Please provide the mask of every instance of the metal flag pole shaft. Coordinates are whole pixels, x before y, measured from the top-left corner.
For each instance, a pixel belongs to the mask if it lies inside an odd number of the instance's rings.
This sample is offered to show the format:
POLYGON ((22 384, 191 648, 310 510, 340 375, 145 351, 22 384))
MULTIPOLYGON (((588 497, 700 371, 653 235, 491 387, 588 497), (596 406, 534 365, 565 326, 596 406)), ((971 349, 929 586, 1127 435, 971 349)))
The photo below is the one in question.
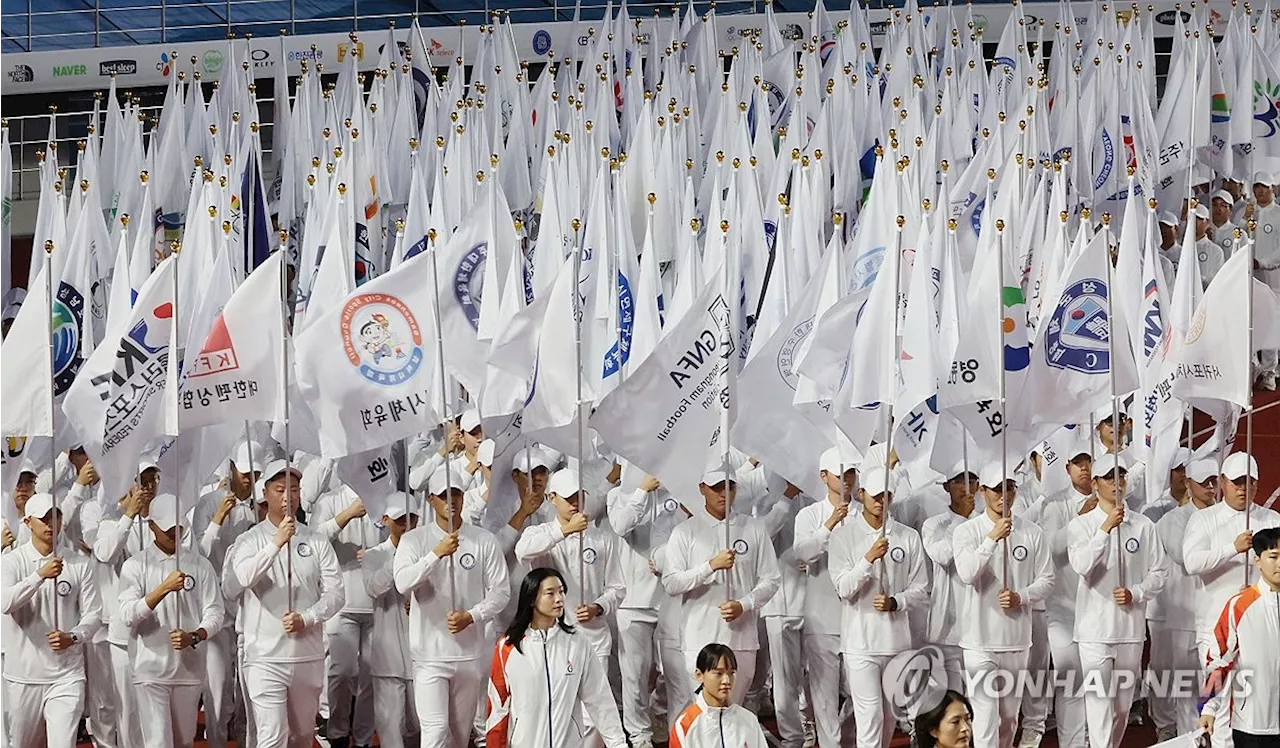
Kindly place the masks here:
MULTIPOLYGON (((1102 217, 1104 236, 1107 248, 1106 265, 1107 278, 1106 309, 1108 324, 1108 365, 1112 429, 1112 451, 1115 457, 1112 473, 1112 483, 1113 501, 1123 509, 1125 497, 1119 483, 1119 462, 1121 435, 1117 374, 1116 370, 1117 352, 1115 346, 1115 332, 1116 320, 1113 307, 1114 289, 1114 268, 1111 260, 1110 249, 1112 245, 1112 235, 1110 231, 1111 214, 1105 212, 1102 217)), ((1118 587, 1126 587, 1125 580, 1123 548, 1123 524, 1116 526, 1115 548, 1116 546, 1118 587)), ((1132 167, 1130 177, 1130 187, 1132 188, 1132 167)))
MULTIPOLYGON (((282 319, 282 347, 281 396, 283 415, 285 473, 284 486, 285 507, 287 511, 292 510, 291 489, 291 447, 289 415, 288 384, 290 371, 289 348, 289 318, 286 306, 282 319)), ((286 563, 287 589, 287 605, 289 612, 294 612, 293 557, 293 538, 287 542, 286 563)), ((288 276, 283 267, 281 269, 280 301, 282 305, 287 305, 289 299, 288 276)), ((287 253, 288 230, 279 231, 282 253, 287 253)), ((282 263, 286 254, 282 254, 280 259, 282 263)))
MULTIPOLYGON (((997 266, 999 294, 996 319, 998 327, 998 400, 1002 419, 1001 434, 1001 479, 1000 494, 1002 498, 1001 507, 1002 519, 1011 519, 1011 499, 1006 490, 1008 479, 1008 465, 1007 432, 1003 420, 1006 409, 1006 372, 1004 361, 1005 326, 1004 321, 1004 292, 1005 278, 1004 235, 1005 223, 1002 218, 995 221, 997 250, 997 266)), ((1009 581, 1010 549, 1007 536, 1001 539, 1002 561, 1002 589, 1008 589, 1009 581)))
MULTIPOLYGON (((894 275, 895 290, 892 302, 893 310, 893 336, 891 340, 893 355, 889 362, 891 380, 896 382, 895 368, 901 355, 898 345, 899 325, 899 301, 901 293, 901 272, 902 236, 905 220, 904 215, 897 215, 896 221, 895 241, 893 263, 890 268, 894 275)), ((894 419, 894 402, 891 397, 886 404, 886 433, 884 470, 885 474, 885 490, 883 495, 881 525, 879 531, 879 537, 884 540, 887 536, 887 526, 890 515, 890 507, 892 499, 889 480, 893 447, 894 419)), ((887 577, 887 567, 882 557, 879 561, 879 590, 882 595, 889 594, 889 585, 887 577)), ((904 169, 904 162, 899 162, 898 173, 900 177, 904 169)))
MULTIPOLYGON (((44 267, 46 301, 49 305, 49 312, 46 316, 46 326, 47 348, 49 355, 48 407, 51 448, 50 452, 54 457, 54 465, 56 469, 56 409, 53 376, 56 368, 53 340, 53 316, 55 312, 55 299, 53 295, 52 265, 51 257, 55 247, 53 240, 47 240, 44 245, 45 252, 44 267)), ((58 557, 58 533, 60 514, 57 497, 57 477, 54 469, 50 486, 50 491, 55 512, 52 527, 52 544, 51 553, 53 557, 58 557)), ((59 621, 59 608, 55 594, 53 607, 53 630, 60 630, 59 621)), ((60 573, 54 577, 55 593, 58 579, 60 573)))
MULTIPOLYGON (((1249 236, 1246 244, 1247 258, 1247 266, 1246 270, 1248 283, 1247 304, 1247 326, 1246 371, 1251 371, 1254 352, 1254 288, 1255 282, 1252 270, 1255 260, 1256 219, 1248 220, 1249 236)), ((1250 382, 1249 393, 1249 406, 1246 416, 1246 435, 1245 506, 1244 515, 1246 533, 1251 529, 1252 488, 1253 440, 1253 423, 1254 403, 1252 382, 1250 382)), ((1247 550, 1244 566, 1244 587, 1249 586, 1251 574, 1247 550)), ((1221 456, 1229 449, 1225 443, 1220 451, 1221 456)), ((1236 237, 1240 238, 1240 230, 1236 229, 1236 237)), ((1221 469, 1219 469, 1219 484, 1221 481, 1221 469)))
MULTIPOLYGON (((582 320, 584 312, 582 301, 575 284, 573 292, 575 361, 577 456, 576 468, 581 508, 582 479, 584 450, 584 423, 582 407, 583 389, 582 320)), ((574 218, 571 223, 574 233, 573 249, 574 253, 574 278, 581 281, 582 252, 580 232, 582 224, 579 218, 574 218)), ((585 530, 579 534, 578 553, 579 568, 578 581, 579 585, 578 596, 579 604, 585 604, 585 530)), ((594 199, 605 199, 605 196, 597 195, 594 199)), ((532 481, 532 469, 528 479, 532 481)))
MULTIPOLYGON (((732 399, 730 368, 734 363, 734 324, 738 311, 738 296, 732 293, 731 278, 730 267, 737 268, 732 262, 728 244, 729 222, 723 219, 720 224, 724 249, 721 271, 723 275, 723 297, 730 311, 726 319, 724 334, 725 355, 721 358, 723 388, 721 401, 719 434, 723 445, 722 462, 724 473, 725 508, 724 512, 725 548, 732 549, 731 527, 734 492, 730 490, 730 484, 735 478, 731 461, 731 445, 729 428, 731 397, 732 399)), ((732 572, 731 568, 725 572, 725 588, 726 602, 733 601, 732 572)))
MULTIPOLYGON (((174 261, 174 269, 172 274, 173 324, 171 331, 171 339, 173 343, 170 348, 169 366, 176 367, 181 365, 179 346, 180 329, 179 324, 180 317, 179 292, 179 265, 181 253, 181 243, 175 240, 171 244, 171 255, 174 261)), ((181 574, 181 520, 179 496, 180 488, 174 491, 175 526, 174 565, 175 571, 181 574)), ((173 409, 172 425, 176 432, 178 424, 178 396, 177 385, 180 381, 181 371, 174 375, 175 391, 168 399, 173 409)), ((182 607, 180 599, 175 597, 176 622, 177 628, 181 629, 182 607)), ((175 433, 172 449, 177 457, 177 445, 179 436, 175 433)))
MULTIPOLYGON (((444 365, 444 348, 441 327, 441 313, 439 287, 437 230, 431 227, 427 233, 430 249, 433 297, 433 314, 435 330, 437 363, 439 376, 440 402, 440 411, 439 415, 442 420, 445 443, 444 465, 446 477, 446 501, 449 513, 448 523, 450 534, 455 530, 455 520, 452 509, 453 505, 449 485, 451 481, 451 454, 449 450, 449 434, 447 422, 448 395, 447 390, 447 378, 444 365)), ((450 611, 456 610, 456 584, 453 553, 448 558, 449 606, 450 611)))

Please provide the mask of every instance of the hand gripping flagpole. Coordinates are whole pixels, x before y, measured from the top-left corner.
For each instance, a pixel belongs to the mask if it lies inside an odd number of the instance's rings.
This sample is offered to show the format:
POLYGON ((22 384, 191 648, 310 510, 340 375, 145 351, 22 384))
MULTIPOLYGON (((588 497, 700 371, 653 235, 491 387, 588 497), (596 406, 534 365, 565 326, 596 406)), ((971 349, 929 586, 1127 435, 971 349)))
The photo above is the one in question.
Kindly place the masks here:
MULTIPOLYGON (((49 311, 46 321, 47 348, 49 355, 49 374, 47 403, 49 418, 51 449, 51 454, 57 455, 56 438, 56 409, 53 377, 56 370, 56 362, 53 343, 53 321, 56 310, 56 301, 53 295, 52 264, 51 257, 56 245, 51 239, 44 242, 44 268, 46 300, 49 305, 49 311)), ((60 515, 57 498, 56 469, 50 484, 50 491, 55 512, 52 527, 52 547, 51 552, 54 557, 58 557, 58 530, 60 515)), ((53 604, 53 629, 59 631, 59 605, 53 604)), ((56 588, 59 574, 54 577, 54 584, 56 588)))
MULTIPOLYGON (((584 424, 582 415, 583 383, 582 328, 583 309, 582 300, 575 283, 573 293, 575 360, 577 436, 577 472, 578 486, 581 500, 584 448, 584 424)), ((582 224, 579 218, 573 218, 571 224, 574 234, 573 250, 574 254, 573 268, 576 281, 581 282, 582 249, 580 232, 582 224)), ((579 596, 579 604, 583 604, 585 596, 585 561, 584 530, 579 536, 579 596)), ((604 199, 603 195, 597 195, 594 199, 604 199)), ((528 479, 532 484, 532 469, 528 479)), ((603 150, 607 159, 607 149, 603 150)))
MULTIPOLYGON (((1112 430, 1112 448, 1115 458, 1112 471, 1112 482, 1113 500, 1123 511, 1125 498, 1119 483, 1120 457, 1122 438, 1120 423, 1120 408, 1116 368, 1117 356, 1115 345, 1116 317, 1114 313, 1114 297, 1115 293, 1114 268, 1111 257, 1112 235, 1110 229, 1111 215, 1108 211, 1102 215, 1103 231, 1107 249, 1106 259, 1107 287, 1105 300, 1108 325, 1108 366, 1112 430)), ((1118 587, 1125 588, 1123 524, 1116 526, 1115 546, 1116 550, 1118 587)), ((1131 190, 1133 167, 1129 167, 1131 190)))
MULTIPOLYGON (((1248 230, 1248 240, 1246 244, 1248 289, 1247 298, 1247 330, 1246 371, 1251 371, 1254 347, 1254 289, 1255 281, 1252 270, 1254 266, 1256 249, 1255 245, 1257 225, 1256 219, 1251 219, 1247 222, 1248 230)), ((1246 450, 1245 529, 1246 533, 1251 530, 1251 510, 1254 499, 1251 489, 1256 490, 1256 486, 1252 486, 1253 442, 1253 428, 1254 400, 1252 382, 1249 382, 1249 406, 1246 416, 1246 450)), ((1244 587, 1249 586, 1251 574, 1247 551, 1244 565, 1244 587)), ((1234 233, 1237 241, 1241 238, 1242 231, 1237 228, 1234 233)), ((1225 443, 1219 453, 1224 454, 1227 450, 1225 443)))
MULTIPOLYGON (((290 367, 289 350, 290 346, 289 333, 290 320, 287 313, 282 316, 282 323, 281 392, 283 414, 284 454, 286 465, 284 483, 286 508, 293 508, 290 498, 291 464, 291 447, 288 390, 290 367)), ((294 612, 293 557, 293 540, 291 537, 287 544, 286 564, 287 586, 287 605, 289 612, 294 612)), ((288 303, 289 296, 288 275, 282 267, 281 273, 280 302, 283 306, 288 303)), ((282 252, 287 252, 288 230, 280 230, 279 235, 282 252)))
MULTIPOLYGON (((448 450, 447 409, 448 405, 447 380, 444 364, 445 358, 441 324, 441 315, 437 253, 437 232, 434 227, 428 229, 427 235, 430 245, 431 268, 433 295, 433 311, 439 379, 440 399, 440 417, 445 424, 443 428, 446 448, 444 463, 446 478, 446 502, 449 514, 448 520, 450 534, 455 530, 455 520, 452 509, 453 505, 449 485, 451 481, 451 455, 448 450)), ((449 606, 450 613, 456 608, 456 583, 454 571, 454 553, 448 557, 449 606)))

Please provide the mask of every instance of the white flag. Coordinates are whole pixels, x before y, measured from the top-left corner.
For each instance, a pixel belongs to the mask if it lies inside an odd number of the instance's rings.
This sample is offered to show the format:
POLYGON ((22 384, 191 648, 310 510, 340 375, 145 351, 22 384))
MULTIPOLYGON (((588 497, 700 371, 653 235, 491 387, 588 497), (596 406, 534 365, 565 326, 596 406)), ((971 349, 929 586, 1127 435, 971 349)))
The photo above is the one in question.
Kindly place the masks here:
POLYGON ((435 368, 432 321, 434 299, 430 284, 421 281, 429 276, 431 257, 425 253, 406 261, 394 270, 372 280, 349 294, 340 306, 317 319, 296 339, 296 371, 301 392, 317 419, 322 457, 336 458, 380 447, 434 426, 439 421, 431 398, 435 368))
POLYGON ((178 395, 179 424, 183 429, 227 422, 254 420, 275 422, 283 420, 281 376, 284 351, 284 313, 280 292, 282 285, 283 253, 278 251, 254 271, 235 292, 215 320, 199 351, 194 355, 188 354, 178 395))
MULTIPOLYGON (((5 437, 51 437, 53 433, 53 420, 50 408, 52 379, 51 363, 59 358, 61 352, 72 350, 56 329, 51 337, 51 315, 46 279, 49 268, 43 257, 36 257, 40 269, 0 349, 4 365, 0 369, 0 420, 5 437), (51 339, 54 351, 51 357, 51 339)), ((75 350, 78 354, 79 331, 74 333, 75 350)))

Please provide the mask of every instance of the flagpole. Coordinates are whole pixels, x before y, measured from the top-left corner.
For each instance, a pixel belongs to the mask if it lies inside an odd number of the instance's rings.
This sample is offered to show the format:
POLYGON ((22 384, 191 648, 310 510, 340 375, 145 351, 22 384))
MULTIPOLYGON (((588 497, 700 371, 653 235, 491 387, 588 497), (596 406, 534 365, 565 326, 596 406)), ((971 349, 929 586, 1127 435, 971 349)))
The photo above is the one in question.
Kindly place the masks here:
MULTIPOLYGON (((581 296, 577 291, 576 284, 573 292, 575 360, 577 437, 577 479, 579 491, 579 506, 581 510, 584 445, 584 422, 582 410, 583 388, 582 326, 583 311, 581 296)), ((574 234, 574 277, 578 282, 581 278, 582 252, 580 238, 581 220, 575 217, 571 223, 574 234)), ((584 604, 585 594, 585 529, 579 535, 579 577, 579 605, 584 604)), ((532 469, 529 474, 530 485, 532 480, 532 469)), ((605 197, 597 194, 596 199, 602 199, 605 197)), ((605 155, 607 159, 607 148, 605 155)))
MULTIPOLYGON (((896 228, 895 232, 894 263, 890 269, 895 274, 894 283, 895 293, 892 301, 893 313, 893 336, 891 340, 894 355, 889 361, 890 374, 896 386, 895 367, 901 354, 898 344, 900 314, 899 313, 899 300, 901 293, 901 275, 902 235, 905 224, 905 216, 899 215, 895 218, 896 228)), ((889 480, 893 447, 894 419, 894 399, 890 398, 886 403, 886 445, 884 466, 885 484, 883 507, 879 537, 883 539, 887 538, 887 525, 889 520, 892 497, 889 480)), ((887 568, 882 557, 879 561, 880 575, 880 595, 888 594, 887 568)), ((899 177, 903 173, 907 161, 905 157, 897 163, 899 177)), ((929 202, 926 198, 924 202, 927 212, 929 202)), ((840 222, 836 221, 837 231, 840 222)))
MULTIPOLYGON (((171 336, 175 343, 171 346, 169 362, 170 367, 181 365, 177 343, 180 337, 179 270, 181 243, 175 239, 170 245, 174 266, 172 275, 173 323, 171 336)), ((179 528, 181 524, 180 505, 179 495, 181 491, 181 486, 174 492, 175 530, 174 565, 175 571, 181 574, 181 566, 180 551, 182 538, 179 528)), ((178 432, 178 394, 175 390, 171 399, 173 411, 173 429, 178 432)), ((175 606, 177 617, 177 628, 181 629, 182 604, 175 600, 175 606)), ((175 433, 172 447, 176 460, 178 453, 177 449, 179 434, 175 433)), ((175 384, 180 383, 180 371, 173 376, 175 384)))
MULTIPOLYGON (((291 508, 290 492, 291 470, 291 445, 289 417, 288 384, 290 368, 289 357, 289 317, 286 313, 282 318, 282 364, 281 381, 284 435, 284 457, 286 465, 284 486, 285 492, 286 506, 291 508)), ((290 538, 287 545, 286 563, 288 611, 294 613, 293 564, 293 539, 290 538)), ((289 296, 287 271, 281 268, 281 305, 287 304, 289 296)), ((288 230, 281 230, 279 234, 282 252, 287 253, 288 230)))
MULTIPOLYGON (((730 461, 731 449, 729 425, 732 394, 730 390, 732 379, 729 372, 736 352, 733 347, 734 341, 734 323, 738 312, 736 295, 732 294, 730 277, 731 257, 728 245, 728 232, 731 224, 726 220, 721 220, 720 225, 724 250, 721 270, 724 277, 722 291, 724 299, 730 311, 727 317, 724 346, 727 353, 722 360, 723 396, 721 400, 719 433, 723 446, 722 462, 725 475, 725 515, 724 519, 726 548, 732 549, 731 529, 732 507, 734 492, 730 490, 730 482, 736 478, 730 461)), ((732 601, 732 568, 725 572, 726 603, 732 601)), ((722 162, 724 154, 719 154, 722 162)))
MULTIPOLYGON (((1111 258, 1111 233, 1110 229, 1111 217, 1110 212, 1104 212, 1102 216, 1104 239, 1106 243, 1106 268, 1107 276, 1106 309, 1108 324, 1109 381, 1112 429, 1112 447, 1115 457, 1112 472, 1113 501, 1123 509, 1125 497, 1119 486, 1119 465, 1121 435, 1115 344, 1116 318, 1114 314, 1114 269, 1111 258)), ((1116 527, 1115 543, 1117 558, 1118 587, 1125 588, 1123 529, 1123 522, 1116 527)), ((1130 167, 1130 188, 1132 191, 1132 167, 1130 167)))
MULTIPOLYGON (((998 397, 1002 416, 1001 439, 1001 481, 1000 492, 1002 499, 1002 519, 1011 519, 1010 497, 1007 492, 1008 472, 1007 424, 1003 422, 1003 414, 1007 411, 1006 398, 1006 370, 1004 362, 1004 348, 1005 338, 1004 315, 1004 235, 1005 223, 1003 219, 995 220, 997 247, 997 265, 999 292, 997 312, 998 338, 998 397)), ((1007 536, 1001 539, 1002 555, 1002 589, 1008 589, 1009 561, 1010 554, 1007 536)), ((994 178, 994 173, 989 171, 989 177, 994 178)))
MULTIPOLYGON (((427 230, 427 237, 430 243, 432 284, 433 292, 433 309, 439 377, 440 397, 440 414, 445 444, 444 465, 446 477, 446 502, 448 509, 449 532, 453 533, 455 529, 455 518, 452 509, 453 505, 449 485, 451 481, 451 453, 449 449, 449 436, 447 410, 448 404, 447 381, 441 325, 441 315, 437 253, 437 232, 434 227, 427 230)), ((454 570, 454 553, 448 556, 449 608, 451 612, 456 608, 456 582, 454 570)), ((495 262, 497 258, 489 258, 495 262)))
MULTIPOLYGON (((1251 371, 1254 345, 1254 287, 1255 281, 1252 270, 1255 260, 1256 248, 1255 244, 1257 225, 1256 219, 1250 219, 1247 223, 1249 231, 1249 238, 1246 244, 1248 293, 1247 294, 1247 328, 1246 371, 1251 371)), ((1251 528, 1251 511, 1253 500, 1250 490, 1253 455, 1253 423, 1254 407, 1253 382, 1250 380, 1248 390, 1249 406, 1246 416, 1246 448, 1245 531, 1249 532, 1251 528)), ((1251 574, 1247 551, 1244 565, 1244 587, 1249 586, 1251 574)), ((1235 234, 1238 242, 1242 232, 1237 227, 1235 234)), ((1219 455, 1225 454, 1228 446, 1224 444, 1219 455)))
MULTIPOLYGON (((54 389, 55 357, 53 342, 53 317, 56 302, 53 295, 52 264, 51 259, 55 246, 53 240, 46 240, 44 244, 45 253, 44 266, 46 300, 49 306, 49 312, 46 316, 46 333, 49 364, 48 398, 47 402, 49 417, 51 452, 54 458, 50 484, 51 502, 55 511, 52 526, 52 548, 51 552, 54 557, 58 557, 58 531, 61 513, 57 503, 56 448, 56 406, 54 389)), ((56 603, 53 607, 53 627, 55 631, 59 630, 59 607, 56 603)), ((55 589, 60 572, 54 578, 55 589)))

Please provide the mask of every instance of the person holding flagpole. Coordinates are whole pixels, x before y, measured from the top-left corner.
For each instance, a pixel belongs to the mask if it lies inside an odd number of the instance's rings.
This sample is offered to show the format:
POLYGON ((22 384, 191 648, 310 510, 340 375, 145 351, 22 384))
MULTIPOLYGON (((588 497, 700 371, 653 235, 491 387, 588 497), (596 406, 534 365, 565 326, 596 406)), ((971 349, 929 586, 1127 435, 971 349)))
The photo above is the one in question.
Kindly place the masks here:
POLYGON ((404 748, 407 734, 410 745, 418 743, 419 723, 414 698, 408 614, 409 599, 394 588, 394 559, 403 537, 417 527, 419 518, 416 510, 410 508, 410 497, 401 491, 387 497, 382 523, 389 531, 388 539, 364 552, 361 567, 367 593, 373 604, 373 623, 369 667, 373 682, 374 722, 380 745, 386 748, 404 748))
POLYGON ((986 511, 958 525, 952 539, 958 578, 966 585, 969 615, 964 620, 960 637, 974 714, 974 745, 1012 748, 1021 701, 1018 694, 1000 696, 991 679, 996 671, 1013 673, 1025 670, 1031 645, 1032 605, 1048 597, 1055 585, 1048 547, 1040 527, 1005 510, 1005 503, 1012 503, 1017 490, 1015 480, 1006 476, 1000 461, 987 464, 978 474, 986 511), (1008 546, 1007 556, 997 552, 1000 544, 1008 546))
POLYGON ((240 614, 244 627, 244 675, 256 729, 257 748, 309 748, 312 743, 324 672, 324 623, 343 607, 345 594, 341 569, 329 541, 296 520, 301 472, 283 460, 276 460, 263 469, 262 491, 267 505, 266 519, 241 536, 228 560, 238 586, 243 589, 240 614))
POLYGON ((925 520, 920 533, 924 551, 933 566, 927 637, 928 643, 939 648, 943 655, 948 688, 961 693, 965 692, 963 653, 960 644, 963 614, 967 610, 966 589, 958 577, 953 548, 954 529, 973 516, 979 487, 977 476, 962 465, 957 465, 942 485, 950 498, 949 510, 925 520))
MULTIPOLYGON (((1267 284, 1273 292, 1280 294, 1280 206, 1275 197, 1277 185, 1280 181, 1275 174, 1260 171, 1255 174, 1253 180, 1254 209, 1252 218, 1256 223, 1254 234, 1254 269, 1257 279, 1267 284)), ((1264 390, 1275 391, 1280 372, 1280 350, 1262 350, 1260 356, 1260 363, 1257 375, 1259 387, 1264 390)))

